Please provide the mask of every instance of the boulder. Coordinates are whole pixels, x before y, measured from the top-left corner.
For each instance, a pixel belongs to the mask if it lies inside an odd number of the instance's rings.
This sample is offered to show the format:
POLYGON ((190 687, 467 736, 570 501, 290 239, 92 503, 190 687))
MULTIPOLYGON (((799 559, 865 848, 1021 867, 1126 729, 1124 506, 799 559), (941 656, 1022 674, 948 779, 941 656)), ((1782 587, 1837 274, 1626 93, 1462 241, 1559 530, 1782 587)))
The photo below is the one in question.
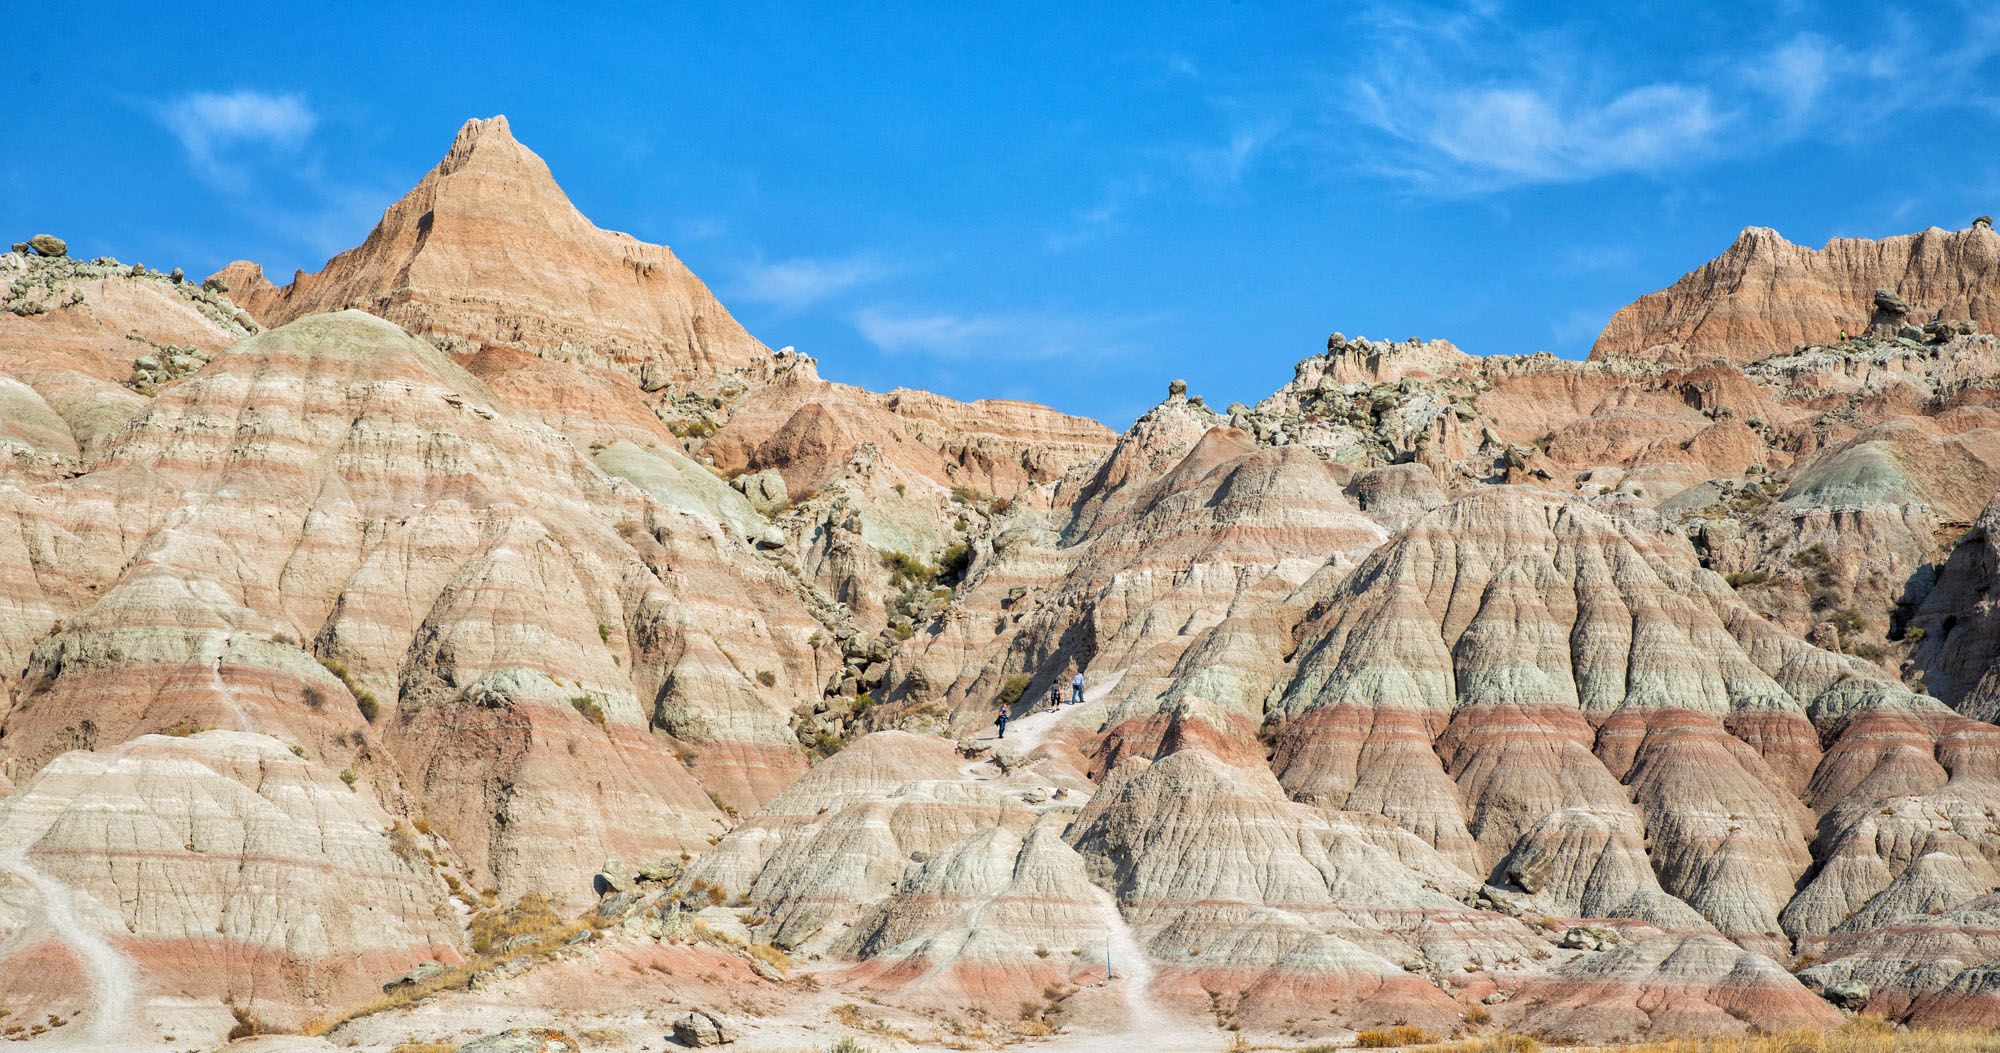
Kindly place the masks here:
POLYGON ((738 1036, 734 1026, 715 1014, 705 1010, 694 1010, 675 1021, 672 1030, 674 1040, 684 1046, 693 1047, 718 1046, 734 1042, 738 1036))
POLYGON ((448 971, 447 967, 435 962, 424 962, 401 976, 382 985, 383 993, 391 993, 402 988, 416 985, 448 971))
POLYGON ((1172 379, 1169 385, 1169 397, 1184 397, 1187 391, 1187 383, 1182 379, 1172 379))
POLYGON ((460 1046, 457 1053, 581 1053, 581 1047, 577 1041, 562 1032, 547 1028, 518 1028, 476 1039, 460 1046))
POLYGON ((1874 291, 1873 298, 1874 304, 1877 309, 1885 313, 1899 316, 1908 314, 1910 309, 1906 301, 1899 295, 1891 290, 1878 288, 1874 291))
POLYGON ((1868 984, 1853 981, 1828 984, 1821 993, 1826 1000, 1844 1010, 1859 1011, 1865 1007, 1873 992, 1868 984))
POLYGON ((607 860, 593 879, 594 888, 601 894, 630 891, 636 880, 636 871, 617 860, 607 860))
POLYGON ((731 480, 731 486, 743 495, 758 512, 769 515, 781 510, 790 502, 784 478, 775 469, 767 469, 762 471, 740 475, 731 480))
POLYGON ((1622 938, 1616 930, 1605 926, 1589 925, 1579 925, 1571 928, 1564 933, 1559 944, 1565 948, 1589 951, 1603 950, 1619 946, 1624 942, 1622 938))
POLYGON ((623 917, 639 904, 644 897, 636 891, 615 892, 607 897, 597 906, 595 913, 600 920, 610 921, 623 917))
POLYGON ((68 251, 66 243, 63 239, 47 234, 36 234, 26 243, 37 253, 46 257, 65 257, 68 251))

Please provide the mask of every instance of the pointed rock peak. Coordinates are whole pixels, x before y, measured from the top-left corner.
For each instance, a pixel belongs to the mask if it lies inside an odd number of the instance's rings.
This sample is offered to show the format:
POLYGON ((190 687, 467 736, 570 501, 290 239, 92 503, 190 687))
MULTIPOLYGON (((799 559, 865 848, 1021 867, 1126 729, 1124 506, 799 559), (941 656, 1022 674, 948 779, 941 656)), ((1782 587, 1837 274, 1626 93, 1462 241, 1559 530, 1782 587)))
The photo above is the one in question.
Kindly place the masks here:
POLYGON ((487 118, 470 118, 460 128, 454 144, 455 148, 490 138, 506 142, 515 142, 507 117, 502 114, 487 118))
POLYGON ((1762 247, 1788 246, 1792 244, 1773 228, 1758 226, 1745 226, 1731 244, 1731 251, 1742 249, 1752 250, 1762 247))
POLYGON ((448 174, 466 166, 476 155, 505 154, 513 158, 532 158, 546 180, 553 184, 553 177, 540 159, 513 137, 507 118, 503 114, 492 117, 468 119, 460 128, 449 150, 434 170, 434 174, 448 174))
POLYGON ((290 285, 253 299, 251 310, 265 325, 277 325, 309 314, 356 307, 379 315, 461 357, 500 347, 656 380, 709 376, 747 366, 767 366, 772 355, 737 323, 703 283, 666 248, 596 227, 574 207, 543 160, 514 138, 505 116, 467 120, 438 165, 387 210, 364 244, 334 257, 318 273, 297 275, 290 285))

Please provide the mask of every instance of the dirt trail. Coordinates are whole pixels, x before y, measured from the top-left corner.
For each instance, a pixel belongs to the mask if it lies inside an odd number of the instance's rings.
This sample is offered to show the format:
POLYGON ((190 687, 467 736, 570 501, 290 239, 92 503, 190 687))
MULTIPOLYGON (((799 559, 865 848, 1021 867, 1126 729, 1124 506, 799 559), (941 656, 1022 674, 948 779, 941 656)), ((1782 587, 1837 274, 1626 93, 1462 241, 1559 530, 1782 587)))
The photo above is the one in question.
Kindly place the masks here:
POLYGON ((227 684, 222 673, 222 666, 228 652, 229 637, 225 635, 218 653, 211 667, 211 689, 220 696, 231 714, 231 730, 257 732, 261 730, 238 699, 234 691, 227 684))
MULTIPOLYGON (((34 1044, 36 1049, 73 1050, 79 1053, 112 1053, 137 1048, 133 1028, 134 1009, 138 998, 137 971, 132 961, 76 913, 76 890, 37 869, 18 851, 0 857, 0 870, 26 883, 38 897, 41 925, 68 948, 87 973, 94 997, 88 1019, 78 1034, 65 1034, 72 1029, 65 1027, 34 1044)), ((35 926, 32 922, 25 931, 32 932, 35 926)))

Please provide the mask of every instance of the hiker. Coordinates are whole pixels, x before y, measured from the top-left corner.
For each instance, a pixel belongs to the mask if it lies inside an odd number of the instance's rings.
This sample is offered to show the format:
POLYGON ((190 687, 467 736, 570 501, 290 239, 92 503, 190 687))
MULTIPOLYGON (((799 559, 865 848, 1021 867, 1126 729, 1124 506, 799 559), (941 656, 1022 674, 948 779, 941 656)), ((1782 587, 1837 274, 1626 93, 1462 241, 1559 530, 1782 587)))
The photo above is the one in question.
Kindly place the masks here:
POLYGON ((1052 711, 1061 708, 1063 700, 1060 684, 1059 682, 1052 682, 1049 699, 1049 706, 1052 711))
POLYGON ((999 706, 996 722, 998 729, 998 738, 1004 740, 1007 726, 1009 719, 1009 708, 1004 704, 999 706))
POLYGON ((1079 670, 1073 677, 1071 683, 1072 693, 1071 704, 1082 704, 1085 700, 1085 681, 1084 674, 1079 670))

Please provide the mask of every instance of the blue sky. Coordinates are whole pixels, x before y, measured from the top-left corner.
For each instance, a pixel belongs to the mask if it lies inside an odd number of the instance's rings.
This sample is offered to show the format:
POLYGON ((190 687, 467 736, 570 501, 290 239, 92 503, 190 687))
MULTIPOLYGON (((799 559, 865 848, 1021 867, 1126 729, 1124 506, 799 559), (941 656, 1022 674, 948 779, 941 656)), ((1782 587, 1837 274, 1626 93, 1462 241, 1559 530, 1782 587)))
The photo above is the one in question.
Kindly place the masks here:
POLYGON ((1583 354, 1613 309, 1713 257, 1746 225, 1772 226, 1799 243, 1963 225, 2000 204, 2000 17, 1993 5, 1727 4, 1644 13, 1604 4, 1417 6, 1293 4, 887 5, 873 12, 755 3, 685 7, 639 21, 592 20, 523 5, 469 13, 369 5, 306 22, 273 17, 269 6, 146 7, 110 19, 83 4, 11 10, 0 48, 14 86, 0 116, 0 230, 9 242, 45 230, 69 237, 74 251, 205 273, 236 257, 258 260, 277 281, 361 240, 383 209, 435 163, 463 118, 503 113, 592 221, 674 247, 760 339, 815 354, 825 375, 874 387, 919 386, 961 397, 1029 397, 1123 427, 1180 375, 1218 406, 1267 394, 1334 331, 1387 338, 1444 337, 1473 352, 1583 354))

